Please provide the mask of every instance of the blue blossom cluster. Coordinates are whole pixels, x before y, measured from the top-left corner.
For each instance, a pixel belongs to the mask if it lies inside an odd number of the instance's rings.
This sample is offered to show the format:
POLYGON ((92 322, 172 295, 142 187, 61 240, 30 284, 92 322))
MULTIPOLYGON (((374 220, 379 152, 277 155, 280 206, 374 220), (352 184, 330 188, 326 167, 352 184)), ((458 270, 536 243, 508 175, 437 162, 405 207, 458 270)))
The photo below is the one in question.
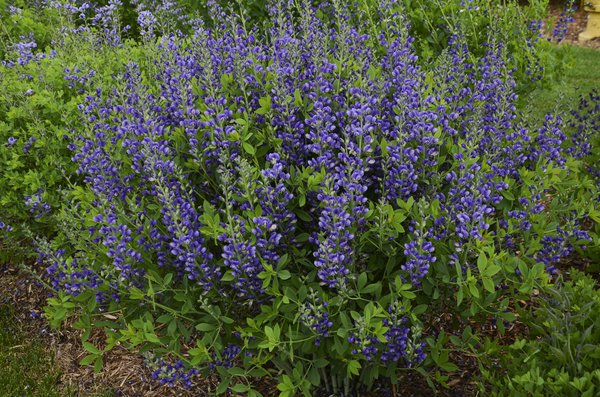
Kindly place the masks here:
POLYGON ((382 349, 381 360, 385 363, 396 363, 403 360, 409 368, 419 364, 426 358, 425 347, 425 343, 419 340, 421 336, 420 331, 415 327, 411 328, 407 325, 408 319, 400 313, 406 310, 397 301, 387 307, 390 318, 383 321, 384 325, 389 328, 385 335, 386 341, 382 349))
POLYGON ((573 253, 575 249, 574 244, 579 246, 582 250, 586 246, 581 242, 592 239, 587 232, 578 228, 577 222, 566 230, 557 225, 556 230, 556 234, 552 235, 542 236, 541 243, 543 248, 539 250, 535 256, 536 262, 544 263, 548 272, 555 273, 556 269, 554 265, 558 263, 561 259, 573 253))
MULTIPOLYGON (((306 302, 300 309, 300 322, 320 336, 327 337, 329 336, 329 331, 333 324, 329 317, 328 308, 328 301, 321 302, 320 298, 316 298, 314 303, 306 302)), ((320 345, 320 337, 314 340, 316 345, 320 345)))
POLYGON ((581 98, 578 107, 571 112, 571 117, 569 125, 574 131, 570 135, 571 144, 567 149, 567 153, 576 158, 582 158, 593 155, 592 151, 594 140, 598 137, 600 129, 600 93, 593 91, 586 97, 581 98))
POLYGON ((220 357, 218 359, 216 353, 213 353, 213 361, 208 365, 212 368, 221 366, 227 368, 231 368, 234 364, 235 359, 237 358, 241 351, 241 349, 238 345, 231 343, 222 350, 219 354, 220 357))
POLYGON ((569 26, 574 20, 573 15, 577 8, 577 2, 574 0, 567 0, 563 10, 560 14, 558 19, 555 23, 553 27, 552 33, 548 40, 554 40, 558 43, 564 40, 568 31, 569 26))
POLYGON ((198 370, 193 368, 191 369, 186 368, 183 361, 179 360, 174 363, 165 362, 164 360, 160 359, 154 362, 150 362, 149 365, 152 370, 151 376, 153 380, 157 380, 162 384, 171 386, 180 385, 186 388, 190 388, 194 383, 194 378, 199 374, 198 370))
POLYGON ((51 280, 52 288, 63 291, 69 295, 76 296, 89 290, 93 291, 99 289, 105 281, 98 275, 95 270, 85 265, 75 258, 66 258, 64 249, 53 252, 51 250, 40 247, 38 250, 38 260, 48 264, 46 271, 51 280))
POLYGON ((426 240, 426 237, 430 234, 426 232, 425 236, 419 231, 413 229, 413 238, 404 244, 404 254, 406 258, 406 263, 401 266, 402 270, 410 275, 410 281, 415 285, 419 285, 420 281, 428 272, 430 267, 437 259, 433 254, 435 249, 431 241, 426 240))
POLYGON ((526 38, 526 47, 531 51, 525 52, 525 55, 527 62, 525 73, 531 80, 533 82, 541 80, 543 76, 544 67, 539 57, 535 55, 536 47, 540 42, 540 41, 543 36, 543 20, 535 20, 529 22, 528 29, 532 34, 526 38))
POLYGON ((43 196, 44 191, 39 191, 30 196, 24 196, 25 204, 29 207, 29 211, 33 214, 35 219, 40 218, 45 215, 50 214, 51 208, 49 204, 45 200, 43 196))
POLYGON ((6 238, 7 234, 14 230, 13 229, 12 226, 1 220, 0 221, 0 232, 4 234, 0 234, 0 238, 6 238))
MULTIPOLYGON (((28 36, 20 36, 20 41, 13 44, 10 47, 12 57, 2 60, 2 65, 7 67, 24 66, 28 65, 32 61, 39 63, 41 59, 45 58, 49 55, 47 54, 36 50, 38 46, 32 34, 28 36)), ((54 55, 51 51, 50 56, 54 55)), ((31 78, 31 76, 27 76, 25 77, 31 78)))
POLYGON ((348 340, 353 346, 352 354, 361 356, 367 361, 373 361, 378 359, 385 365, 389 365, 401 363, 409 368, 418 364, 423 361, 426 357, 424 350, 425 344, 417 340, 420 336, 420 332, 416 328, 412 330, 408 322, 408 318, 402 314, 406 310, 397 302, 389 305, 388 310, 389 318, 383 318, 383 324, 387 330, 384 335, 384 339, 382 340, 370 332, 367 322, 362 318, 355 321, 356 331, 352 332, 348 340))

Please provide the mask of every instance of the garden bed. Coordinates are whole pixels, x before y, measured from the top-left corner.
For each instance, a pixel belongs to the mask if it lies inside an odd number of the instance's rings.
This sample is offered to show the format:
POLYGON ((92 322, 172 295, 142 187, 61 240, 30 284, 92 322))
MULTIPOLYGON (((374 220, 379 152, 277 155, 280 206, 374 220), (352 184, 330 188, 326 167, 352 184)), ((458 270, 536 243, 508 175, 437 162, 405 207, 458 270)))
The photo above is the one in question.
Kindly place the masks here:
POLYGON ((201 3, 109 0, 93 8, 76 0, 34 5, 18 0, 0 11, 7 45, 0 49, 0 191, 0 260, 10 264, 0 269, 1 350, 12 364, 0 377, 6 395, 175 396, 416 396, 434 393, 443 396, 548 394, 592 396, 600 384, 599 290, 590 275, 600 266, 600 95, 600 69, 594 67, 600 51, 568 45, 583 26, 580 11, 568 30, 547 33, 559 46, 542 39, 545 4, 521 8, 517 2, 437 1, 425 9, 419 2, 362 2, 356 10, 341 0, 239 4, 239 9, 224 8, 212 1, 201 3), (53 370, 15 378, 27 366, 50 366, 53 370), (192 19, 192 9, 201 12, 203 20, 192 19))

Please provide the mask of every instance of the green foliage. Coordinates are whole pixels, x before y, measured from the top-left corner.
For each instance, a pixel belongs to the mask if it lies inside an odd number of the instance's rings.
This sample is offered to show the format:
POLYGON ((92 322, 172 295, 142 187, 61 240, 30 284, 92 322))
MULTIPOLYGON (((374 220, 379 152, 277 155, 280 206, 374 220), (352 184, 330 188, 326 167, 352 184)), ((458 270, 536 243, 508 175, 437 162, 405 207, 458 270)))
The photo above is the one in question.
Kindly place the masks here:
POLYGON ((515 76, 519 85, 519 91, 530 91, 542 77, 547 78, 551 75, 558 74, 563 63, 550 58, 549 45, 545 40, 539 40, 542 19, 546 16, 548 0, 533 0, 524 5, 516 0, 501 1, 487 0, 403 0, 411 25, 411 35, 416 38, 415 45, 418 52, 424 59, 439 54, 446 48, 454 35, 460 35, 465 38, 474 56, 479 57, 484 55, 488 50, 484 44, 490 31, 494 32, 495 37, 507 46, 511 66, 515 68, 515 76))
MULTIPOLYGON (((64 204, 63 189, 79 182, 75 164, 71 160, 72 154, 68 144, 80 133, 82 118, 79 106, 85 102, 86 90, 103 88, 102 82, 110 84, 114 75, 123 68, 124 48, 99 47, 83 36, 61 36, 59 27, 74 28, 73 21, 57 18, 60 23, 54 30, 47 27, 45 33, 57 41, 51 56, 35 58, 24 64, 0 65, 0 176, 2 191, 0 198, 0 221, 12 226, 13 231, 0 240, 0 262, 10 261, 15 262, 32 256, 31 241, 33 236, 51 238, 56 236, 59 227, 53 214, 64 204), (34 197, 49 208, 32 209, 26 202, 28 197, 34 197)), ((10 49, 5 55, 5 61, 14 60, 20 55, 10 49)), ((23 15, 35 12, 30 8, 23 8, 23 15)), ((14 42, 23 41, 17 37, 10 36, 14 42)), ((18 27, 26 22, 19 20, 18 27)))
POLYGON ((6 59, 7 54, 11 52, 11 46, 15 43, 21 41, 21 37, 29 38, 30 34, 36 42, 38 50, 44 51, 50 44, 56 29, 60 22, 59 15, 56 11, 46 7, 42 7, 40 2, 25 0, 0 0, 0 60, 6 59), (9 6, 21 9, 21 13, 11 14, 9 6), (36 3, 40 3, 38 7, 36 3))
POLYGON ((516 340, 512 345, 489 347, 482 371, 486 381, 492 384, 494 396, 546 396, 550 395, 591 397, 597 395, 600 390, 600 291, 595 280, 580 271, 570 270, 570 280, 566 281, 559 279, 555 285, 534 298, 532 311, 523 313, 520 320, 531 332, 528 338, 516 340), (492 364, 495 360, 499 360, 499 364, 492 364))

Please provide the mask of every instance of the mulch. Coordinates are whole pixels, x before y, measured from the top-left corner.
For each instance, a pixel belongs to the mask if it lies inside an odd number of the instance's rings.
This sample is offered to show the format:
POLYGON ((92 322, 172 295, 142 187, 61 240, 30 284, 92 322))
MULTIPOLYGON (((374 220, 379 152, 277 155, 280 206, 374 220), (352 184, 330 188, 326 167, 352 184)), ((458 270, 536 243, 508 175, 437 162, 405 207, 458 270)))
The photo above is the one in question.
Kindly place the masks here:
MULTIPOLYGON (((97 395, 111 389, 115 397, 193 397, 202 397, 206 395, 204 391, 208 389, 208 384, 202 382, 211 382, 211 388, 215 390, 214 379, 200 380, 199 387, 194 390, 186 390, 180 387, 168 387, 151 378, 150 370, 139 353, 117 346, 104 356, 104 368, 97 375, 91 367, 79 365, 79 361, 87 354, 81 343, 81 331, 74 328, 72 319, 67 320, 59 330, 52 329, 42 314, 49 291, 28 274, 7 264, 0 268, 0 305, 8 305, 14 308, 14 320, 25 336, 42 342, 46 347, 49 355, 53 356, 55 364, 61 373, 59 389, 72 392, 78 397, 97 395)), ((99 330, 91 335, 90 341, 100 347, 104 340, 99 330)))

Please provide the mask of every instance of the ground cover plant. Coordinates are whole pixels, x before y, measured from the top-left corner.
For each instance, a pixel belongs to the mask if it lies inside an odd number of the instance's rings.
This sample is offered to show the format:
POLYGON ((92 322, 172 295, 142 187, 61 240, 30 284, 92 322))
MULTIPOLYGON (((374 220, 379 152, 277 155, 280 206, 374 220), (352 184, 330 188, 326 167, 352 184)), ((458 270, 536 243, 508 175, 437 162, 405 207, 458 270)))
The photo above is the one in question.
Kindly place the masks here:
POLYGON ((516 340, 508 349, 519 351, 518 355, 527 359, 526 366, 521 366, 508 362, 513 354, 499 355, 489 355, 504 361, 498 366, 488 363, 490 369, 507 370, 505 375, 491 378, 495 384, 495 395, 537 395, 592 396, 597 395, 600 384, 600 373, 597 362, 600 358, 600 350, 597 342, 599 338, 599 306, 600 292, 594 279, 575 269, 569 273, 570 280, 566 281, 562 280, 547 292, 537 298, 538 309, 523 315, 536 317, 525 321, 531 324, 534 337, 516 340))
POLYGON ((592 93, 573 114, 524 115, 518 108, 517 80, 539 72, 535 63, 515 64, 510 45, 492 30, 476 44, 464 31, 456 30, 436 56, 419 61, 404 4, 392 1, 349 8, 346 3, 272 2, 263 29, 248 21, 243 6, 230 11, 208 1, 208 21, 179 15, 177 3, 137 3, 137 41, 128 36, 121 1, 111 1, 94 9, 81 3, 52 2, 52 8, 63 25, 54 49, 44 53, 14 45, 1 68, 7 85, 14 88, 0 103, 3 126, 1 156, 7 167, 1 180, 13 196, 2 204, 10 210, 0 224, 5 234, 34 238, 43 281, 54 291, 45 314, 54 326, 75 315, 89 354, 80 363, 102 369, 102 355, 118 344, 143 352, 160 382, 190 386, 212 373, 221 379, 215 394, 231 391, 255 396, 254 379, 275 376, 281 396, 310 395, 321 389, 341 396, 360 395, 382 377, 395 384, 403 373, 419 373, 433 385, 445 383, 444 373, 458 369, 449 354, 458 337, 469 340, 469 323, 492 323, 501 334, 517 317, 519 303, 553 280, 559 260, 589 246, 597 250, 598 196, 596 155, 598 96, 592 93), (94 329, 104 330, 106 342, 94 345, 87 340, 94 329), (453 317, 450 323, 440 325, 440 315, 453 317))

